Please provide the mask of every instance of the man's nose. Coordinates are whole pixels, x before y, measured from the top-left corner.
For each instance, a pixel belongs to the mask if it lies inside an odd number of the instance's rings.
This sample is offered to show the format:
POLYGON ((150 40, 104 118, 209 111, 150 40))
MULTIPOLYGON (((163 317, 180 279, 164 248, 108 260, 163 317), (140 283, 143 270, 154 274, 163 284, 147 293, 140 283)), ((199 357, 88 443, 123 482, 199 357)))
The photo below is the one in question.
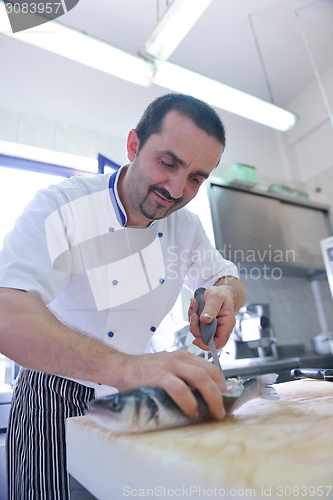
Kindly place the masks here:
POLYGON ((167 189, 171 197, 177 199, 181 198, 183 195, 187 180, 187 175, 181 172, 173 175, 170 175, 164 187, 167 189))

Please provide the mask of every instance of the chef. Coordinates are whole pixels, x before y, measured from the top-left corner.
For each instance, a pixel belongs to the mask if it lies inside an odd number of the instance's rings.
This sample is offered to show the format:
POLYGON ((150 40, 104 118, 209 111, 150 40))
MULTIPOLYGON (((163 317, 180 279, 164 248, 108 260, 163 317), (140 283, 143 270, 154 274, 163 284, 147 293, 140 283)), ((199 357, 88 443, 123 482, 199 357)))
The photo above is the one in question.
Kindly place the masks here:
MULTIPOLYGON (((136 128, 129 132, 127 143, 128 164, 111 174, 71 178, 38 193, 16 222, 13 231, 6 236, 0 258, 0 351, 22 367, 15 386, 7 437, 9 479, 9 499, 69 498, 69 483, 66 470, 65 418, 83 414, 89 400, 101 395, 136 387, 155 385, 164 388, 188 416, 195 417, 198 411, 197 404, 188 386, 198 388, 215 418, 222 418, 225 414, 220 393, 225 387, 223 376, 212 363, 182 351, 149 354, 149 340, 172 307, 184 284, 193 291, 200 286, 205 287, 205 307, 199 319, 208 324, 217 316, 216 348, 220 348, 226 343, 235 323, 235 316, 244 300, 244 289, 238 280, 236 267, 212 247, 197 216, 183 208, 197 193, 201 185, 219 163, 225 144, 225 130, 216 112, 205 103, 186 95, 169 94, 156 99, 148 107, 136 128)), ((206 348, 201 338, 196 300, 192 299, 189 309, 190 327, 196 346, 206 348)))

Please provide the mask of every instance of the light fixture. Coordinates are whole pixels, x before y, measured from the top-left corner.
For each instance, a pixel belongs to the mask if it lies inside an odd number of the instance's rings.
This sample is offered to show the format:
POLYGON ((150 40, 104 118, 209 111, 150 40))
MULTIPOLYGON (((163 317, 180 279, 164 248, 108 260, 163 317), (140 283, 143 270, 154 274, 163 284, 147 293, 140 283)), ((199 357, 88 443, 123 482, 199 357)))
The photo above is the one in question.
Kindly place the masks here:
POLYGON ((0 32, 1 32, 14 38, 36 46, 104 72, 136 84, 148 87, 152 84, 154 73, 154 65, 149 61, 141 57, 136 56, 85 34, 79 31, 72 29, 53 21, 14 34, 11 30, 4 4, 0 1, 0 32))
POLYGON ((158 65, 156 74, 154 78, 154 83, 176 92, 190 94, 195 97, 201 99, 214 106, 230 112, 239 115, 281 131, 287 131, 296 123, 297 119, 296 115, 273 104, 267 102, 202 75, 166 61, 161 61, 158 65))
MULTIPOLYGON (((68 28, 53 21, 22 32, 12 33, 3 2, 0 2, 0 33, 4 34, 31 44, 133 83, 148 87, 154 83, 175 92, 190 94, 203 100, 216 107, 282 131, 290 129, 297 121, 296 115, 275 105, 255 97, 172 63, 155 59, 150 60, 126 52, 73 29, 68 28)), ((195 4, 197 0, 183 0, 184 4, 189 2, 195 4)), ((169 9, 175 3, 180 4, 180 0, 174 0, 169 9)), ((207 0, 202 0, 201 4, 207 4, 207 0)))
POLYGON ((144 45, 145 50, 149 55, 162 60, 167 60, 178 45, 206 9, 212 0, 174 0, 167 9, 147 39, 144 45))
POLYGON ((65 167, 89 173, 98 173, 98 160, 91 158, 45 149, 7 141, 0 140, 0 155, 1 155, 28 160, 65 167))

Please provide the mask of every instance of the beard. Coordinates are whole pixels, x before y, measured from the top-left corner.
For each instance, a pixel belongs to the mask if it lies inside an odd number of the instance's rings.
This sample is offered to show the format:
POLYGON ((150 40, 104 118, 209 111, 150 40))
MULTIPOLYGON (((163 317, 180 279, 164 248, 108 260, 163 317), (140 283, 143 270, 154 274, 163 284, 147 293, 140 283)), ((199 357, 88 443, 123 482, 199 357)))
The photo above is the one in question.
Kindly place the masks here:
POLYGON ((141 212, 144 216, 150 220, 159 220, 165 218, 166 216, 182 207, 181 203, 183 198, 173 198, 167 190, 155 185, 149 186, 148 192, 146 196, 139 206, 141 212), (150 203, 149 196, 151 192, 156 192, 160 194, 169 201, 173 201, 174 203, 168 207, 166 207, 163 205, 155 202, 154 205, 150 203))

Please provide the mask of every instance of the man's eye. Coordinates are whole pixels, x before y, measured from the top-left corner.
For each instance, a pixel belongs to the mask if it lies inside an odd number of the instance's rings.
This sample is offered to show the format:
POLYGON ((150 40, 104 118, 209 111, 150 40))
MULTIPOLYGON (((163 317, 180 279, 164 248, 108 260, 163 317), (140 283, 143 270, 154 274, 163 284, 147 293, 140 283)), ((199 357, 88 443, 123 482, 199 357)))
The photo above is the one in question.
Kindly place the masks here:
POLYGON ((195 183, 199 185, 201 184, 202 180, 203 179, 194 178, 196 177, 191 177, 191 180, 195 183))
POLYGON ((160 163, 165 167, 169 168, 173 168, 173 165, 171 164, 169 164, 161 160, 160 159, 160 163))

